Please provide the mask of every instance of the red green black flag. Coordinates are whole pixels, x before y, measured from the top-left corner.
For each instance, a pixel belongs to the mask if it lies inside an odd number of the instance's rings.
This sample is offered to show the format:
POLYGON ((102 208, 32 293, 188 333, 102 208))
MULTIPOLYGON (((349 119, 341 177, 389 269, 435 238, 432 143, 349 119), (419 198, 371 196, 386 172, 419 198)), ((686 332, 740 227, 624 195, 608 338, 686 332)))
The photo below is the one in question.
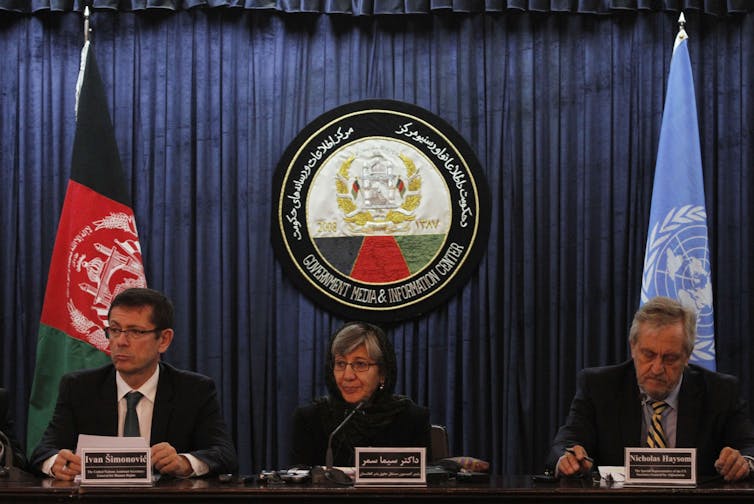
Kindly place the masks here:
POLYGON ((29 405, 27 447, 30 453, 39 441, 52 415, 57 397, 59 380, 66 372, 102 365, 109 362, 107 341, 102 330, 112 298, 127 287, 146 286, 140 246, 128 188, 123 174, 103 84, 90 45, 87 41, 82 51, 82 63, 77 85, 76 128, 72 156, 71 173, 60 218, 50 266, 38 337, 35 374, 29 405))

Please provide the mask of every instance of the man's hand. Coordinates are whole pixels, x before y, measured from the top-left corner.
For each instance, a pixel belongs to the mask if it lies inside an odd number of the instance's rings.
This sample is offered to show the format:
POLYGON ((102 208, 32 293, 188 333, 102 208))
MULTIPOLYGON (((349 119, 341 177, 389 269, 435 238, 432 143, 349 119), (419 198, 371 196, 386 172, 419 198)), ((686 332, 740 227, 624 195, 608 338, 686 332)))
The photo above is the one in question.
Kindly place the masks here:
POLYGON ((721 451, 719 457, 714 464, 715 468, 725 481, 732 482, 740 480, 749 476, 750 470, 748 460, 743 457, 739 451, 729 447, 724 447, 721 451))
POLYGON ((173 446, 166 442, 162 442, 151 447, 151 460, 154 467, 162 474, 167 474, 179 477, 188 477, 193 473, 193 469, 187 458, 178 454, 173 446))
POLYGON ((58 453, 56 458, 50 470, 51 474, 55 479, 60 480, 72 481, 75 477, 81 473, 81 458, 70 450, 66 449, 62 449, 58 453))
POLYGON ((575 445, 566 449, 566 453, 559 458, 556 470, 556 474, 566 476, 572 476, 578 473, 586 473, 590 471, 593 465, 592 459, 588 455, 583 446, 579 445, 575 445))

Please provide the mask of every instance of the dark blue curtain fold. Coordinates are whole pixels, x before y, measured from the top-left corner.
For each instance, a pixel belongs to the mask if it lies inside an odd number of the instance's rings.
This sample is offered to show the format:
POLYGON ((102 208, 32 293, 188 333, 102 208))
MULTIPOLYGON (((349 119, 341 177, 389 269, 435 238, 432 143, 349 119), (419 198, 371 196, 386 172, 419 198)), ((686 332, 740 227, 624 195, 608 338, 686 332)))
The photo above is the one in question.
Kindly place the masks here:
MULTIPOLYGON (((540 471, 550 439, 565 416, 579 368, 624 360, 629 321, 638 304, 654 167, 677 12, 637 11, 639 2, 624 2, 631 10, 602 16, 514 11, 492 14, 380 17, 306 16, 237 9, 181 9, 173 13, 97 11, 92 19, 93 45, 108 94, 116 137, 131 190, 149 284, 170 294, 177 310, 176 338, 166 360, 215 378, 244 472, 286 465, 292 409, 324 392, 324 353, 329 335, 343 322, 305 299, 284 275, 270 245, 271 175, 285 147, 308 122, 333 107, 360 99, 385 98, 415 103, 446 119, 467 140, 480 159, 492 192, 491 239, 477 271, 447 304, 420 318, 386 326, 399 356, 399 391, 430 407, 432 421, 448 425, 452 453, 489 459, 496 474, 540 471)), ((0 53, 4 54, 0 83, 0 322, 0 384, 14 392, 13 411, 22 434, 34 367, 37 330, 51 252, 69 171, 74 129, 74 91, 82 42, 80 13, 40 14, 31 16, 0 15, 0 53)), ((754 126, 754 55, 750 44, 754 16, 706 16, 687 11, 690 51, 695 80, 710 232, 719 370, 740 375, 746 397, 752 389, 752 286, 754 126)), ((707 10, 716 5, 732 11, 736 2, 696 2, 707 10)), ((671 10, 694 2, 663 2, 671 10)), ((549 8, 576 5, 552 0, 549 8)), ((535 1, 518 3, 532 11, 535 1)))
POLYGON ((272 10, 289 13, 319 13, 364 16, 391 14, 420 14, 450 12, 457 13, 472 13, 517 11, 598 14, 646 10, 657 11, 666 10, 678 12, 682 10, 696 11, 717 16, 754 11, 754 6, 750 0, 0 0, 0 10, 28 13, 43 11, 79 11, 87 4, 93 8, 126 11, 138 11, 148 9, 158 9, 176 11, 197 8, 230 8, 272 10))

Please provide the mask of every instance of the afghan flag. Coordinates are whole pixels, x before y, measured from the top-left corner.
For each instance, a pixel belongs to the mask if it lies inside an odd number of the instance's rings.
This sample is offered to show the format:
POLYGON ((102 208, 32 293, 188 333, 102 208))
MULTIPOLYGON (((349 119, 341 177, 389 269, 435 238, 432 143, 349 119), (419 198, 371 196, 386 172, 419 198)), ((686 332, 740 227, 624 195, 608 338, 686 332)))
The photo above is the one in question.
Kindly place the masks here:
POLYGON ((82 51, 82 63, 77 84, 76 127, 72 156, 71 174, 61 214, 50 266, 38 337, 35 375, 32 387, 28 417, 27 447, 30 453, 38 443, 52 416, 57 399, 59 381, 63 374, 75 370, 99 366, 109 362, 108 342, 103 332, 111 299, 126 288, 146 286, 140 246, 128 189, 122 170, 103 85, 90 45, 87 41, 82 51))

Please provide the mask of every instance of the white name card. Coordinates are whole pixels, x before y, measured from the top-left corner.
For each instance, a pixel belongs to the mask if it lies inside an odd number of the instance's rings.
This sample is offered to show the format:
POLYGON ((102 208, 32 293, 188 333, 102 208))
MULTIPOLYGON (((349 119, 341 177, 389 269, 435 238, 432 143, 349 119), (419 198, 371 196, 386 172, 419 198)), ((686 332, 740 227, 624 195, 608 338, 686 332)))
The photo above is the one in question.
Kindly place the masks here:
POLYGON ((77 451, 82 460, 81 479, 81 485, 139 486, 146 485, 152 485, 151 450, 144 438, 133 437, 80 436, 77 451))
POLYGON ((368 448, 356 447, 355 452, 356 471, 355 478, 355 486, 426 486, 426 448, 368 448))
POLYGON ((625 481, 624 486, 668 486, 691 487, 696 486, 696 448, 625 448, 624 452, 625 468, 625 481))

